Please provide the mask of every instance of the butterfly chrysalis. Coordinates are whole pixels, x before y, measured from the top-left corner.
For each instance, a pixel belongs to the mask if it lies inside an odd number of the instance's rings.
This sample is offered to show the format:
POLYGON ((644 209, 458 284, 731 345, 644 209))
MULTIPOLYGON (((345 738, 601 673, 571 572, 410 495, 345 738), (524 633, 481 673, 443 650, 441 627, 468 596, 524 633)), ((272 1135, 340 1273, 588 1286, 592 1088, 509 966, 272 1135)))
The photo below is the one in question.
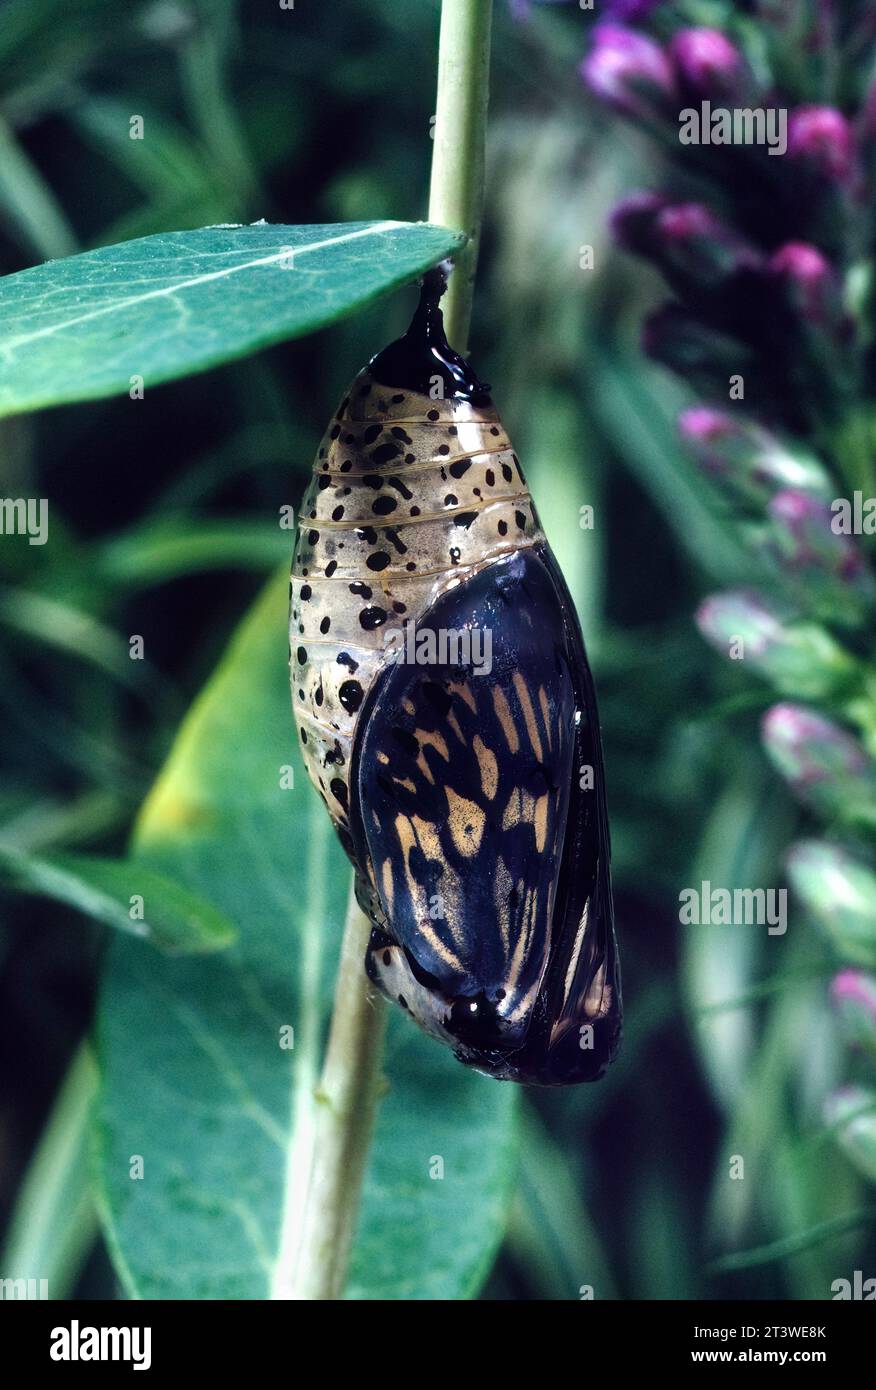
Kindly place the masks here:
POLYGON ((595 1080, 617 1050, 621 1027, 620 983, 614 932, 601 743, 594 688, 573 603, 541 529, 519 462, 486 387, 446 341, 439 301, 447 280, 441 267, 425 276, 419 305, 407 333, 376 356, 354 380, 322 440, 301 511, 291 585, 291 680, 304 761, 355 867, 358 897, 373 925, 365 966, 372 981, 466 1063, 496 1077, 549 1086, 595 1080))

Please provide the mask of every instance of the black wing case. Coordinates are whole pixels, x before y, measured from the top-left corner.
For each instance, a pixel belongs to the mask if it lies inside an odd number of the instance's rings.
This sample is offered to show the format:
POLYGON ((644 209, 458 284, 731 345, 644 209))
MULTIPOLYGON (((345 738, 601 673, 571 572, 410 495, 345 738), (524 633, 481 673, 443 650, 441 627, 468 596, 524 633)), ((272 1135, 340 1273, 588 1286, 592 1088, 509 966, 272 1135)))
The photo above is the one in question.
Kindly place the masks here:
POLYGON ((563 579, 546 549, 531 546, 492 563, 443 594, 407 638, 405 657, 422 650, 430 664, 388 663, 362 709, 351 769, 351 831, 355 854, 376 926, 368 961, 369 975, 388 993, 395 993, 424 1026, 453 1046, 460 1059, 501 1077, 548 1085, 597 1079, 615 1052, 620 1030, 620 996, 613 925, 601 749, 594 691, 578 624, 563 579), (481 634, 480 666, 441 646, 465 632, 481 634), (491 666, 483 670, 489 633, 491 666))

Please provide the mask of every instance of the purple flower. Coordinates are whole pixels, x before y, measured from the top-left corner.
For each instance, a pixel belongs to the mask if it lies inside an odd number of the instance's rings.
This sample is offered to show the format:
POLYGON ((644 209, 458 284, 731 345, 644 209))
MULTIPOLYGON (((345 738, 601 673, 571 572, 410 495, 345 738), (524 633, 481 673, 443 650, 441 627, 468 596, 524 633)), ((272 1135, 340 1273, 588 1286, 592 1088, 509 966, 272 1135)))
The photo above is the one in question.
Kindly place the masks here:
POLYGON ((803 492, 789 489, 778 492, 769 505, 769 514, 772 520, 793 545, 785 554, 785 560, 799 567, 810 566, 828 571, 844 582, 857 583, 867 572, 867 567, 859 550, 849 538, 835 532, 832 526, 833 512, 823 501, 803 492))
POLYGON ((684 90, 698 97, 721 96, 729 95, 739 90, 746 73, 745 62, 739 50, 717 29, 702 27, 679 30, 672 39, 669 50, 676 67, 680 83, 684 90))
POLYGON ((813 285, 825 279, 832 271, 829 263, 819 250, 808 243, 796 242, 788 242, 777 250, 770 259, 770 268, 779 273, 791 275, 802 284, 813 285))
POLYGON ((612 219, 612 227, 620 244, 654 261, 664 272, 669 280, 683 291, 691 284, 714 290, 723 286, 728 278, 743 270, 761 266, 761 255, 733 229, 725 224, 705 205, 699 203, 669 204, 657 195, 645 193, 626 200, 616 209, 612 219))
POLYGON ((782 765, 780 769, 798 789, 805 789, 839 774, 856 777, 868 771, 869 761, 863 748, 853 737, 838 725, 815 711, 803 706, 789 703, 780 703, 770 708, 763 717, 762 730, 768 748, 782 765))
POLYGON ((768 263, 768 270, 786 283, 795 307, 805 319, 823 326, 836 322, 841 312, 838 280, 831 264, 818 249, 808 243, 788 242, 773 253, 768 263))
POLYGON ((594 46, 581 65, 580 72, 586 84, 595 95, 619 111, 641 117, 652 115, 662 102, 673 96, 674 88, 671 64, 661 48, 654 40, 618 24, 602 23, 594 29, 594 46))
POLYGON ((842 626, 854 625, 866 617, 876 596, 873 576, 854 540, 833 529, 834 512, 824 500, 794 489, 787 489, 776 494, 769 503, 768 514, 771 524, 763 539, 763 551, 766 559, 773 564, 794 593, 801 608, 813 612, 822 620, 842 626))
POLYGON ((839 182, 847 179, 853 167, 853 135, 851 126, 844 116, 833 107, 808 105, 799 107, 790 113, 788 124, 788 155, 793 158, 805 159, 814 171, 825 178, 839 182))
POLYGON ((733 660, 743 660, 772 682, 782 693, 806 699, 821 699, 848 685, 856 673, 855 662, 834 641, 825 630, 813 624, 802 623, 788 610, 753 591, 736 590, 709 596, 696 612, 696 621, 702 635, 723 655, 733 660))
POLYGON ((694 406, 681 412, 678 422, 682 437, 689 442, 699 444, 711 444, 721 439, 738 435, 740 431, 736 422, 724 412, 706 406, 694 406))
POLYGON ((720 263, 725 270, 738 269, 745 265, 752 266, 760 263, 760 256, 741 236, 712 213, 705 205, 697 203, 668 205, 657 216, 657 229, 669 243, 692 245, 699 242, 705 250, 710 250, 709 260, 716 265, 720 263))
POLYGON ((768 710, 762 721, 762 735, 764 747, 772 762, 796 795, 822 816, 872 825, 876 819, 876 769, 860 743, 842 727, 805 706, 783 702, 768 710))

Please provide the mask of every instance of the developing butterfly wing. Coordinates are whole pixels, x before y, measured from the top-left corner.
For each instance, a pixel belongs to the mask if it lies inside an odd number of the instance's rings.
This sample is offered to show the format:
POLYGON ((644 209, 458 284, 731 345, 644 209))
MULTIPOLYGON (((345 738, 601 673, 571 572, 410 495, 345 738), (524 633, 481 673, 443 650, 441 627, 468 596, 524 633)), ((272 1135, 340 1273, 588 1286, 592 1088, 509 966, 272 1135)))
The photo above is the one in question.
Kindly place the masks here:
POLYGON ((612 1051, 604 1019, 618 1016, 613 963, 606 958, 605 936, 611 937, 610 896, 598 892, 607 869, 607 843, 600 854, 592 841, 599 822, 592 790, 588 806, 576 783, 581 754, 584 674, 561 600, 552 563, 541 547, 529 547, 493 562, 443 595, 406 639, 373 687, 351 768, 351 829, 356 855, 372 885, 369 907, 378 923, 366 965, 373 980, 466 1061, 498 1076, 545 1083, 588 1079, 612 1051), (600 998, 611 1002, 598 1019, 601 1037, 574 1054, 554 1075, 552 1052, 593 1002, 593 982, 603 967, 600 998), (546 1027, 550 1007, 559 1009, 555 1028, 546 1027), (467 641, 468 661, 455 665, 456 658, 467 641), (584 871, 587 883, 567 881, 584 871))

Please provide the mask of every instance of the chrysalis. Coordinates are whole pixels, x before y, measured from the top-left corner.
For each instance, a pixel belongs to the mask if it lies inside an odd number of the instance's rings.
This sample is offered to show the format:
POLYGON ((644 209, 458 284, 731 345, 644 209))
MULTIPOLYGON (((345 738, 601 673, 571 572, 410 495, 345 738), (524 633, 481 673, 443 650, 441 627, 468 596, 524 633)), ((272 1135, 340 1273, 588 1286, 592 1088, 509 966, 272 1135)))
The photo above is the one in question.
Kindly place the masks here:
POLYGON ((304 759, 356 870, 358 898, 374 924, 365 965, 370 979, 466 1063, 499 1078, 550 1086, 595 1080, 612 1060, 621 1034, 621 999, 614 932, 601 744, 593 683, 570 596, 538 522, 519 462, 485 386, 446 341, 438 301, 447 281, 440 270, 428 274, 411 327, 356 377, 325 434, 302 508, 291 582, 291 681, 304 759))

